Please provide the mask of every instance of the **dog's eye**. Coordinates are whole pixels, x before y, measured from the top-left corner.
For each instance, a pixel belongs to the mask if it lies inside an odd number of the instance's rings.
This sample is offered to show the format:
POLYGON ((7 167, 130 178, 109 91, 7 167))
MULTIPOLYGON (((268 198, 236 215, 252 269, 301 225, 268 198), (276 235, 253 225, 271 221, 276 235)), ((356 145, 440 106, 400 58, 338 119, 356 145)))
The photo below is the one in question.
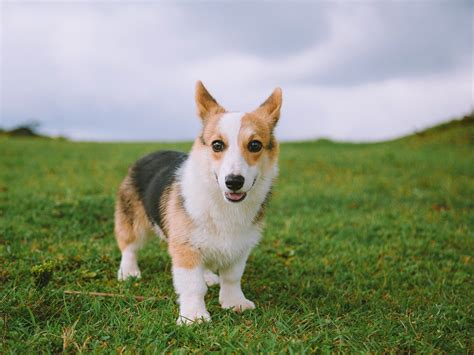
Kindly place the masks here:
POLYGON ((217 140, 212 142, 212 148, 214 152, 222 152, 224 149, 224 142, 221 141, 221 140, 217 140))
POLYGON ((248 146, 248 150, 251 152, 259 152, 262 148, 262 144, 261 142, 256 140, 253 140, 249 142, 248 146))

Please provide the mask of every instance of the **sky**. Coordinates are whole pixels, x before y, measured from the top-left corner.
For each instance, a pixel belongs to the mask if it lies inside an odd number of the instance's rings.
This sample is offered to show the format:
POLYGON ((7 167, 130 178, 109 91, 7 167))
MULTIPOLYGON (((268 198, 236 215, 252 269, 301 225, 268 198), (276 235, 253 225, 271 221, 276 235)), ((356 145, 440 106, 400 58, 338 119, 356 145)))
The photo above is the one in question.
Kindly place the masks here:
POLYGON ((473 6, 471 1, 452 0, 374 1, 239 1, 235 2, 169 1, 3 1, 0 5, 0 127, 7 128, 34 120, 40 122, 42 132, 78 140, 119 141, 192 140, 200 131, 200 121, 195 114, 194 93, 195 82, 200 79, 221 105, 230 111, 252 112, 278 85, 283 89, 284 103, 276 134, 281 140, 298 140, 324 138, 346 141, 379 141, 404 135, 470 112, 474 108, 473 6))

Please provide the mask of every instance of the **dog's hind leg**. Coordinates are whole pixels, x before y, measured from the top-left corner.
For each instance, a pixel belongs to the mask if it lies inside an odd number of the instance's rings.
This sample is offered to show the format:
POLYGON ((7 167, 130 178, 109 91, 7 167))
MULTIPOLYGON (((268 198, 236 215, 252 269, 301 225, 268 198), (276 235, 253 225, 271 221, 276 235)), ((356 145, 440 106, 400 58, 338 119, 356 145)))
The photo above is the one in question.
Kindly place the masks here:
POLYGON ((150 229, 150 225, 142 204, 139 199, 138 195, 132 185, 129 177, 127 177, 120 186, 117 196, 115 215, 115 234, 122 256, 120 265, 117 276, 120 281, 125 280, 130 277, 141 278, 141 273, 137 261, 137 252, 143 245, 150 229))
POLYGON ((123 281, 127 279, 132 277, 139 278, 141 277, 141 272, 138 266, 137 259, 137 252, 139 247, 136 243, 132 243, 125 248, 122 252, 122 256, 120 266, 117 275, 118 281, 123 281))

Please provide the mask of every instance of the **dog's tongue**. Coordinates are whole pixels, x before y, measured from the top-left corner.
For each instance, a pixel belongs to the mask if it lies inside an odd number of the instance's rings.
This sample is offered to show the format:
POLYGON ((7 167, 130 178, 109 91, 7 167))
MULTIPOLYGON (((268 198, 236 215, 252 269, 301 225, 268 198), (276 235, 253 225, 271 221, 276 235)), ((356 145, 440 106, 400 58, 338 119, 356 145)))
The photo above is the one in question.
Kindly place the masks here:
POLYGON ((227 193, 227 197, 232 200, 235 201, 237 201, 241 199, 244 195, 244 193, 227 193))

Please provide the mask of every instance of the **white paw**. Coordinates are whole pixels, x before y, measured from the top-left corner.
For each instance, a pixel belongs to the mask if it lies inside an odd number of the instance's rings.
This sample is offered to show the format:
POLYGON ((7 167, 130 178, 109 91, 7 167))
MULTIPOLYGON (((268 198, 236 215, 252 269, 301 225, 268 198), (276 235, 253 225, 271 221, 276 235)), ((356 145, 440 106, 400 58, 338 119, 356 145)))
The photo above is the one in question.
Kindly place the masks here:
POLYGON ((210 287, 214 285, 219 284, 219 276, 216 274, 208 270, 207 269, 204 273, 204 278, 206 283, 208 287, 210 287))
POLYGON ((118 271, 118 273, 117 277, 119 281, 124 281, 131 277, 137 278, 141 278, 141 273, 138 267, 123 267, 121 266, 118 271))
POLYGON ((234 299, 220 299, 220 301, 222 308, 227 309, 231 309, 239 313, 249 309, 255 309, 255 304, 251 301, 243 297, 244 298, 234 299))
POLYGON ((203 311, 187 312, 180 315, 177 320, 177 324, 180 325, 185 325, 198 324, 203 322, 207 322, 211 320, 210 315, 206 310, 203 311))

